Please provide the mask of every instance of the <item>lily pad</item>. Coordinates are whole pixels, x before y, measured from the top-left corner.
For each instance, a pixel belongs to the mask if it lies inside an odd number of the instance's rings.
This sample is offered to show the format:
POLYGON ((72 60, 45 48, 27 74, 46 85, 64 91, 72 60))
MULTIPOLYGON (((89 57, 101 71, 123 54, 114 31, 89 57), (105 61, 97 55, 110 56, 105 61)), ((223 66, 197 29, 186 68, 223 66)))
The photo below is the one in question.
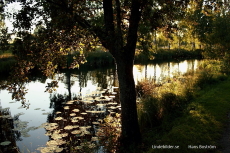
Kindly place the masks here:
POLYGON ((16 103, 16 101, 11 101, 13 102, 8 102, 11 103, 16 103))
POLYGON ((83 131, 79 130, 75 130, 70 133, 74 134, 79 134, 83 131))
POLYGON ((68 107, 70 106, 65 106, 64 109, 66 109, 66 110, 71 108, 68 107))
POLYGON ((63 117, 56 117, 55 120, 63 120, 63 117))
POLYGON ((8 141, 3 141, 5 142, 1 142, 0 145, 5 146, 10 144, 12 142, 8 141))
POLYGON ((51 113, 49 112, 45 112, 47 113, 42 113, 42 115, 49 115, 51 113))
POLYGON ((92 136, 91 141, 98 141, 99 140, 98 137, 93 137, 92 136))
POLYGON ((75 112, 79 112, 81 110, 77 109, 74 109, 71 111, 75 112))
POLYGON ((63 112, 57 111, 56 114, 61 114, 63 112))
POLYGON ((69 130, 73 129, 73 126, 71 125, 66 126, 64 128, 65 130, 69 130))
POLYGON ((71 113, 70 116, 76 116, 76 113, 71 113))
POLYGON ((73 104, 75 102, 73 101, 69 101, 65 104, 73 104))

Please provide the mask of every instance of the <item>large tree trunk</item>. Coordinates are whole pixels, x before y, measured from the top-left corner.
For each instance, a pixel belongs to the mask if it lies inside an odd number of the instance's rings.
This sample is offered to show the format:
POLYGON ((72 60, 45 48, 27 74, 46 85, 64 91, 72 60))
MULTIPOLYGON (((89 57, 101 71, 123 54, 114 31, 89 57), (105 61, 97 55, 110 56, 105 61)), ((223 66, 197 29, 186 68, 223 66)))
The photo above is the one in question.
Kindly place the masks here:
POLYGON ((133 76, 133 57, 127 57, 124 56, 116 61, 118 78, 119 82, 120 95, 120 99, 122 111, 122 120, 121 118, 122 124, 122 131, 121 142, 122 152, 126 152, 128 151, 135 152, 134 148, 141 142, 141 136, 139 127, 138 122, 137 112, 136 101, 136 97, 135 84, 133 76))

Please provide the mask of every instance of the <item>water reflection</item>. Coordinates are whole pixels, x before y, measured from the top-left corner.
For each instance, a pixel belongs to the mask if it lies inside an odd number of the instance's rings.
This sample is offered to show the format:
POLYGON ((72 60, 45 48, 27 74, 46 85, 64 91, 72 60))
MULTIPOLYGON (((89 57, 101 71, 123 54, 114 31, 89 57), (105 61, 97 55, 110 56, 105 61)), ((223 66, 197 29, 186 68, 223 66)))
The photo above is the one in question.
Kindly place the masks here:
MULTIPOLYGON (((117 91, 115 91, 118 84, 115 68, 108 68, 91 71, 85 71, 71 70, 64 72, 66 73, 61 72, 52 79, 33 76, 30 83, 24 83, 19 90, 25 92, 26 88, 30 90, 22 96, 26 102, 30 102, 30 108, 27 110, 22 108, 20 103, 16 100, 12 103, 12 93, 10 93, 5 89, 1 90, 0 97, 3 109, 9 107, 8 111, 11 111, 11 116, 21 113, 20 117, 29 132, 22 134, 24 130, 20 129, 13 131, 14 127, 9 126, 11 130, 20 137, 13 137, 9 138, 1 137, 0 142, 10 141, 9 149, 10 148, 18 146, 21 152, 28 150, 31 152, 40 152, 55 146, 56 153, 64 148, 66 153, 72 149, 78 150, 78 152, 96 147, 98 142, 96 134, 99 127, 98 124, 102 122, 105 117, 109 114, 115 115, 120 109, 120 104, 113 97, 117 91), (87 148, 84 144, 87 144, 87 148)), ((166 78, 185 73, 189 70, 194 72, 200 61, 195 60, 195 61, 172 62, 157 64, 139 65, 135 65, 133 69, 135 82, 141 81, 143 79, 152 79, 159 82, 166 78)), ((2 123, 0 128, 4 129, 2 123)), ((17 123, 12 122, 11 124, 17 123)))
POLYGON ((18 149, 16 145, 16 141, 21 140, 21 135, 18 131, 14 130, 14 121, 17 121, 19 115, 14 117, 12 117, 10 112, 9 109, 10 108, 2 108, 0 105, 0 136, 1 134, 0 141, 0 150, 4 152, 9 152, 16 153, 18 149))
POLYGON ((157 83, 159 83, 166 79, 174 76, 178 76, 183 74, 189 71, 189 72, 193 73, 196 69, 199 64, 199 61, 197 60, 184 60, 186 61, 178 62, 173 62, 161 63, 157 64, 157 63, 145 65, 134 65, 134 66, 133 70, 135 83, 144 79, 151 79, 155 81, 157 83))

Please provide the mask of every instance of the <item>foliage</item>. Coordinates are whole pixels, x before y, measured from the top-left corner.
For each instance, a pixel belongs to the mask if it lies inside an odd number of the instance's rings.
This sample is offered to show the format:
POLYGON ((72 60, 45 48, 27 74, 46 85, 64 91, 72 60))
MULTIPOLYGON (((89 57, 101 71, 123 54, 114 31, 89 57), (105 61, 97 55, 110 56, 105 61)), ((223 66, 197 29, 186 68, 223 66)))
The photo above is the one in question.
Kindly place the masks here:
POLYGON ((4 22, 0 21, 0 51, 3 52, 7 51, 9 48, 9 42, 8 42, 10 39, 10 34, 8 32, 7 26, 6 28, 4 22))
MULTIPOLYGON (((219 99, 226 99, 226 96, 215 96, 217 92, 221 92, 223 89, 219 86, 225 86, 225 83, 222 83, 223 81, 228 82, 228 89, 229 87, 229 82, 228 77, 221 72, 221 61, 212 60, 208 61, 204 61, 200 66, 196 73, 191 76, 189 72, 183 76, 177 77, 171 79, 161 86, 154 86, 152 82, 146 81, 139 83, 138 86, 142 86, 142 88, 138 87, 142 92, 142 96, 138 105, 138 115, 140 126, 145 137, 144 143, 148 146, 153 144, 158 145, 168 144, 175 145, 180 145, 180 150, 167 150, 174 152, 189 152, 187 146, 193 144, 203 144, 218 145, 214 142, 218 137, 223 124, 223 119, 220 123, 218 118, 224 117, 224 113, 219 116, 217 109, 223 108, 226 104, 225 100, 219 104, 219 99), (217 106, 216 102, 218 102, 218 108, 214 108, 217 106), (214 128, 209 128, 213 124, 214 128), (152 88, 148 88, 151 84, 152 88), (212 134, 217 132, 217 134, 213 135, 212 134)), ((166 151, 149 149, 149 152, 155 151, 157 152, 166 151)), ((227 88, 224 93, 222 94, 227 94, 227 88)), ((225 109, 226 112, 229 109, 225 109)))
POLYGON ((112 116, 108 116, 104 119, 104 123, 99 126, 101 127, 97 133, 97 135, 100 139, 99 138, 99 143, 102 147, 103 145, 103 150, 106 152, 117 152, 119 149, 119 144, 118 140, 120 139, 121 131, 121 123, 120 114, 117 114, 112 116))

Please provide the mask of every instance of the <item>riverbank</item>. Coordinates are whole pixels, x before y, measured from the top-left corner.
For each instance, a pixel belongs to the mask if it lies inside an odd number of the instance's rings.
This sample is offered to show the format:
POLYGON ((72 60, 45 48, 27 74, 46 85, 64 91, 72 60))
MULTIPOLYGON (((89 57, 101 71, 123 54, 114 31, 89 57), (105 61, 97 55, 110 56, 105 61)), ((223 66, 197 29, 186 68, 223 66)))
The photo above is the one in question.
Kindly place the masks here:
POLYGON ((147 96, 141 105, 139 103, 139 118, 143 135, 144 145, 143 152, 148 153, 160 153, 175 152, 182 153, 180 152, 191 153, 196 152, 200 153, 209 152, 214 152, 221 153, 225 146, 223 141, 227 141, 227 138, 220 141, 229 119, 228 115, 230 111, 230 78, 217 73, 213 75, 209 73, 200 72, 198 75, 202 75, 202 77, 191 77, 188 75, 178 79, 175 78, 169 83, 160 87, 161 89, 156 90, 155 92, 162 92, 164 93, 157 97, 151 96, 152 97, 147 96), (140 105, 144 112, 140 112, 140 105), (185 80, 186 77, 190 79, 185 80))

